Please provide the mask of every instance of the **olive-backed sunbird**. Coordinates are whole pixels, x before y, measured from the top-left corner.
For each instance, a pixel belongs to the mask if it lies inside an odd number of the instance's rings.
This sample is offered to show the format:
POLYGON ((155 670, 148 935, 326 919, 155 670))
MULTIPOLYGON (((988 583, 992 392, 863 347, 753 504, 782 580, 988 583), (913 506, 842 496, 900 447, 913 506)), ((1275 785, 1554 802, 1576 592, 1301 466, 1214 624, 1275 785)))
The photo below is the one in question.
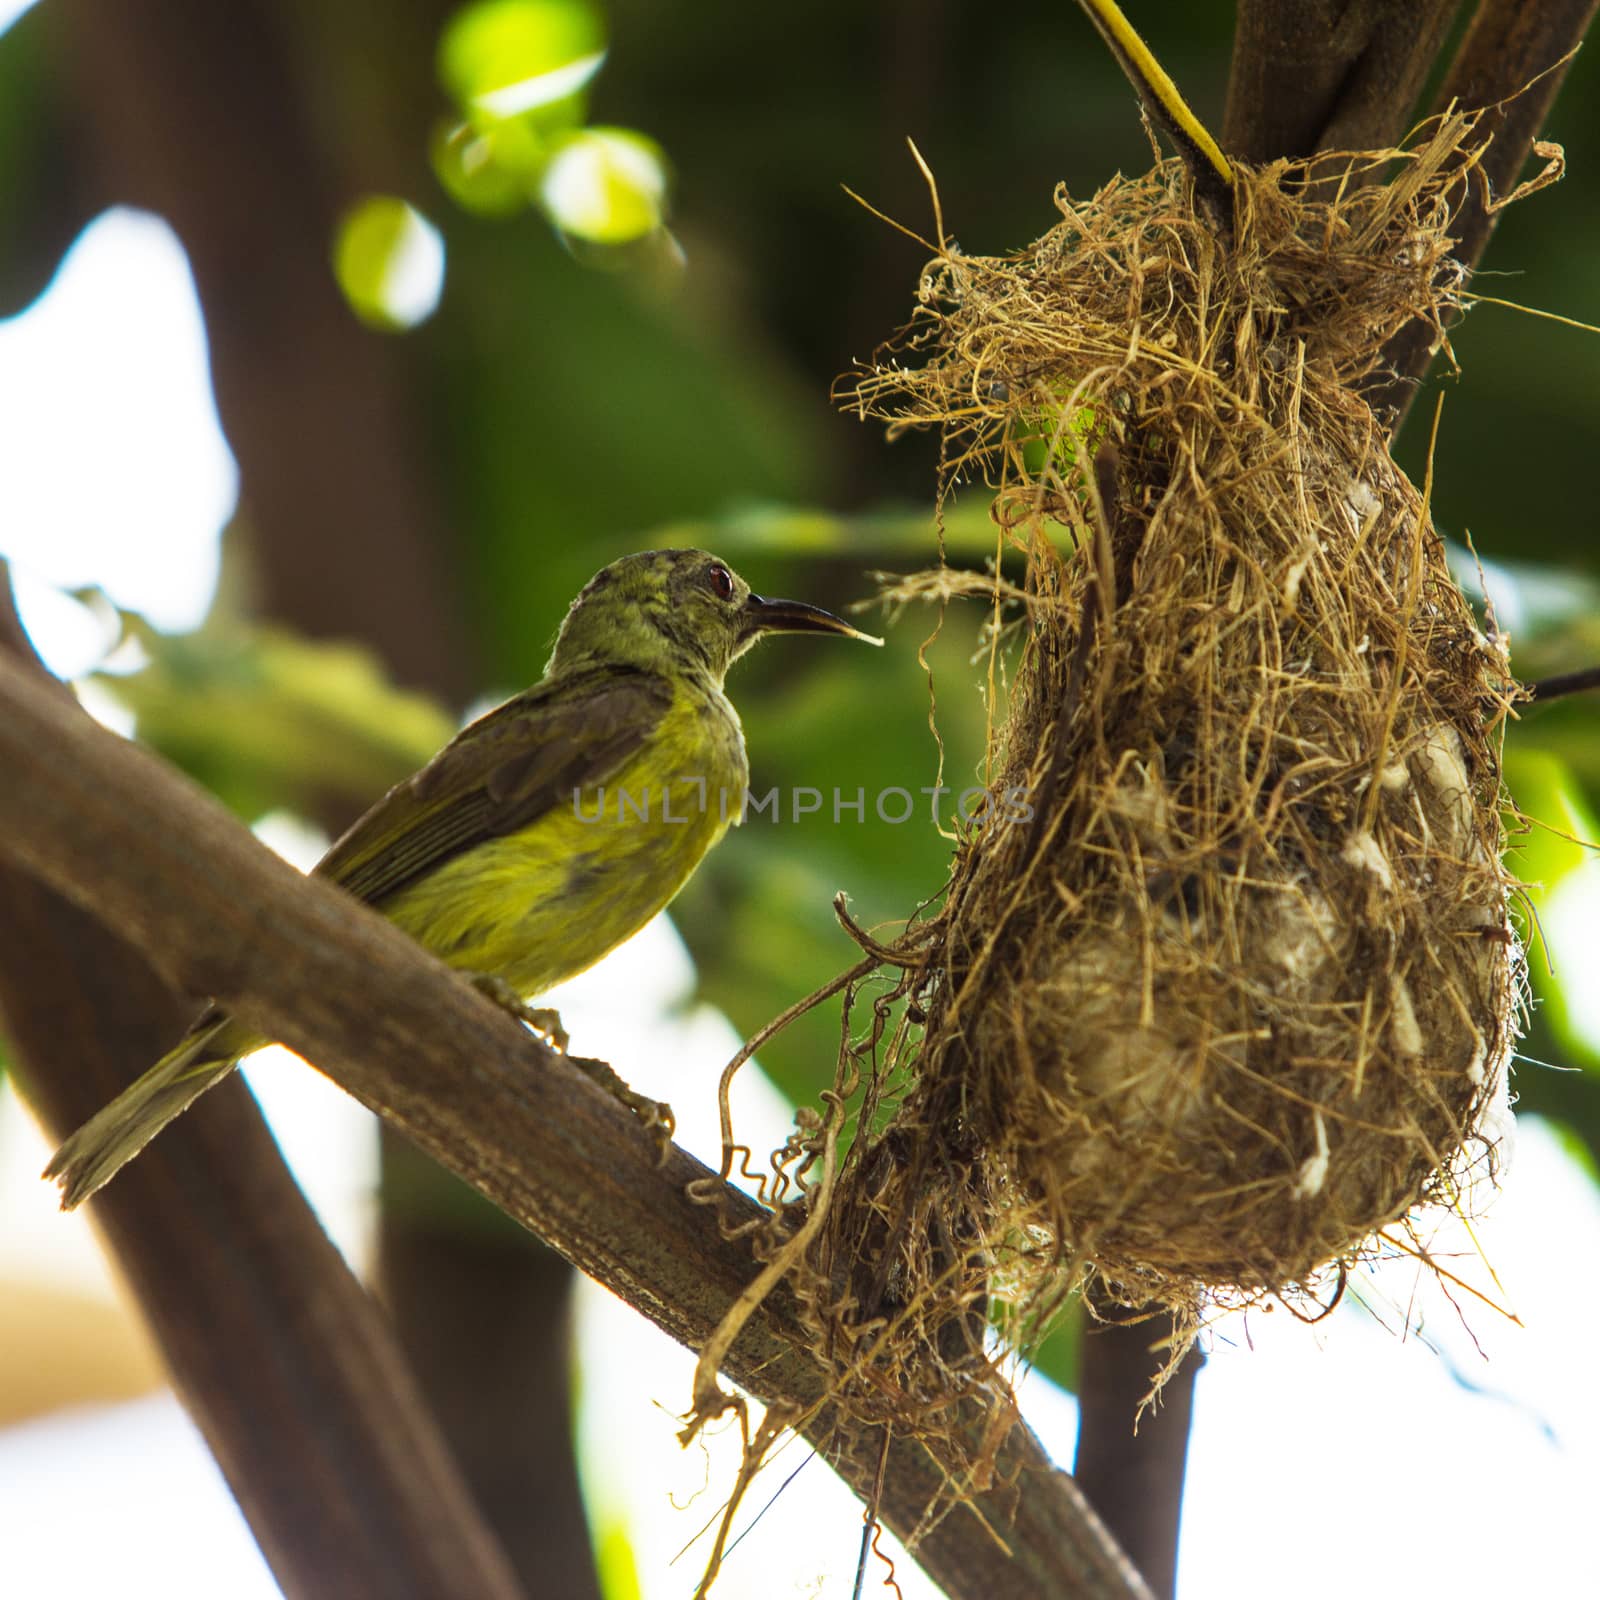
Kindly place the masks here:
MULTIPOLYGON (((466 727, 421 770, 393 788, 334 844, 314 871, 376 908, 445 963, 513 997, 531 997, 587 969, 667 905, 730 824, 740 820, 749 776, 741 724, 722 687, 729 665, 764 633, 830 633, 881 643, 827 612, 799 601, 762 599, 722 561, 702 550, 668 549, 626 556, 599 572, 571 604, 542 680, 466 727)), ((61 1182, 66 1209, 95 1192, 204 1091, 228 1076, 240 1057, 270 1042, 211 1006, 168 1054, 62 1144, 44 1174, 61 1182)))

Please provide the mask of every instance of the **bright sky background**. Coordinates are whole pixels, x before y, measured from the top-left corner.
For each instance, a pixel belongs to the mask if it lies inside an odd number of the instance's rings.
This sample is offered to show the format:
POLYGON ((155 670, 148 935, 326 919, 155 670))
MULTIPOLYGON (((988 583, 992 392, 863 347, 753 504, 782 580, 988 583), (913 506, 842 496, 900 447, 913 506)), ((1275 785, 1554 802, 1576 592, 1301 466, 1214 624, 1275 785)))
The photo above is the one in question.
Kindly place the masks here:
POLYGON ((57 671, 83 671, 104 647, 104 635, 58 591, 95 583, 118 605, 144 613, 158 628, 193 628, 204 617, 217 581, 220 531, 237 502, 237 471, 220 429, 211 393, 204 333, 184 252, 167 224, 146 214, 117 209, 96 220, 72 246, 43 297, 23 314, 0 324, 0 551, 11 559, 20 610, 57 671))
MULTIPOLYGON (((1314 1330, 1280 1312, 1222 1324, 1199 1384, 1180 1585, 1186 1600, 1241 1594, 1572 1593, 1576 1572, 1593 1572, 1592 1501, 1600 1476, 1600 1395, 1590 1376, 1600 1309, 1600 1197, 1548 1130, 1525 1123, 1513 1173, 1478 1236, 1524 1326, 1467 1299, 1464 1325, 1443 1296, 1400 1263, 1360 1286, 1389 1329, 1350 1303, 1314 1330)), ((180 250, 162 223, 123 212, 99 220, 75 246, 41 304, 0 328, 0 552, 14 557, 28 624, 58 670, 83 670, 105 637, 51 586, 92 583, 171 628, 196 623, 216 582, 216 533, 232 509, 237 481, 210 402, 198 309, 180 250)), ((169 1397, 49 1418, 0 1433, 0 1585, 17 1596, 65 1591, 204 1600, 276 1593, 197 1436, 169 1397)), ((689 1395, 690 1358, 593 1287, 579 1302, 583 1457, 599 1521, 627 1517, 649 1600, 691 1594, 702 1547, 668 1564, 719 1503, 700 1452, 680 1453, 672 1437, 689 1395)), ((639 1090, 672 1100, 689 1147, 715 1156, 715 1075, 738 1041, 716 1013, 683 1007, 693 970, 664 919, 555 999, 581 1047, 620 1063, 639 1090)), ((291 1159, 338 1241, 359 1265, 367 1249, 374 1148, 367 1116, 302 1065, 264 1058, 252 1073, 291 1159)), ((849 1595, 860 1525, 858 1504, 812 1462, 732 1559, 718 1594, 727 1600, 849 1595)), ((83 1216, 61 1217, 37 1173, 47 1148, 8 1093, 0 1108, 0 1281, 50 1278, 113 1294, 83 1216)), ((1071 1463, 1075 1409, 1041 1380, 1027 1385, 1026 1408, 1059 1461, 1071 1463)), ((788 1113, 753 1071, 742 1080, 741 1127, 777 1143, 788 1113)), ((749 1502, 757 1508, 806 1452, 796 1443, 749 1502)), ((1463 1237, 1461 1274, 1497 1293, 1463 1237)), ((907 1599, 933 1592, 901 1565, 907 1599)), ((711 1467, 713 1486, 732 1470, 726 1447, 711 1467)))

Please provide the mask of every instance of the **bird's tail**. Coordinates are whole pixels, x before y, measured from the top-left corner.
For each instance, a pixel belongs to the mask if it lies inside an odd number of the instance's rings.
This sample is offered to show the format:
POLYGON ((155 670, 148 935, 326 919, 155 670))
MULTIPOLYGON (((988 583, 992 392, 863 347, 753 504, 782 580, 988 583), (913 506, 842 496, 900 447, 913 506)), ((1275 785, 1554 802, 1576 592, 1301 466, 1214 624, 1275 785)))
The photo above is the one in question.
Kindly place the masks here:
POLYGON ((106 1183, 194 1100, 229 1074, 240 1056, 264 1043, 224 1016, 201 1019, 177 1046, 68 1138, 55 1153, 43 1175, 61 1183, 63 1209, 72 1209, 106 1183))

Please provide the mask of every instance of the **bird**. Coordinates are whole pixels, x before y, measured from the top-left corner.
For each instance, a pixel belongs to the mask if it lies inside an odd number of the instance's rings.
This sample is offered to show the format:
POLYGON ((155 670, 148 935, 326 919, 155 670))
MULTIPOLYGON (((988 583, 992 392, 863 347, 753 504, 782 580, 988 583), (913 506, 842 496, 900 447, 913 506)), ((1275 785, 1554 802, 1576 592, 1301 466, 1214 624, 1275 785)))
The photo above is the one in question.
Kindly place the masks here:
MULTIPOLYGON (((781 632, 833 634, 882 645, 835 615, 802 601, 762 598, 721 559, 701 549, 659 549, 623 556, 598 572, 570 604, 542 679, 467 726, 414 775, 393 787, 335 842, 312 871, 370 905, 565 1051, 568 1040, 556 1013, 526 1002, 590 967, 664 909, 743 810, 749 775, 742 727, 723 685, 729 666, 763 635, 781 632)), ((211 1004, 170 1052, 61 1144, 43 1175, 61 1184, 63 1209, 74 1208, 101 1187, 200 1095, 230 1074, 241 1057, 271 1042, 211 1004)), ((570 1057, 639 1114, 665 1151, 672 1129, 670 1110, 632 1092, 606 1063, 570 1057)))

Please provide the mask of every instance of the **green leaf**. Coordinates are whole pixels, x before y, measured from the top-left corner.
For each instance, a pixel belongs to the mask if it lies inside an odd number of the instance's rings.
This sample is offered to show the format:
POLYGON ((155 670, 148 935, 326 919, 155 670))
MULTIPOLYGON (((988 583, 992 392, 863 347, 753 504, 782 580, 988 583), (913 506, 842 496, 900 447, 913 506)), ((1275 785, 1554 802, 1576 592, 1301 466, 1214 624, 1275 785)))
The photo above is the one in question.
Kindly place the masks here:
POLYGON ((873 510, 849 513, 755 500, 736 505, 716 517, 678 523, 657 529, 651 538, 664 545, 690 545, 712 549, 736 559, 746 551, 793 560, 830 554, 862 563, 921 567, 935 562, 941 528, 947 552, 955 564, 967 565, 994 557, 999 547, 997 529, 989 514, 990 497, 983 492, 951 497, 941 518, 929 507, 887 505, 873 510))
POLYGON ((1068 1392, 1076 1394, 1079 1385, 1081 1366, 1081 1344, 1083 1332, 1083 1315, 1078 1295, 1073 1295, 1056 1313, 1044 1337, 1032 1350, 1032 1366, 1040 1373, 1068 1392))
POLYGON ((501 119, 523 115, 570 117, 581 91, 602 63, 607 45, 600 15, 583 0, 482 0, 455 13, 442 32, 437 65, 442 84, 464 110, 475 117, 501 119))
POLYGON ((1592 1145, 1582 1132, 1565 1121, 1555 1118, 1547 1118, 1547 1124, 1565 1154, 1582 1169, 1592 1183, 1600 1187, 1600 1162, 1592 1145))
POLYGON ((150 660, 137 674, 99 679, 134 712, 140 738, 210 788, 238 813, 252 818, 278 806, 314 816, 329 799, 352 815, 429 759, 456 732, 452 718, 431 699, 392 687, 373 654, 355 646, 309 642, 283 630, 236 625, 171 637, 128 619, 150 660))
POLYGON ((548 160, 549 142, 545 135, 522 120, 512 120, 481 127, 471 122, 438 124, 430 141, 430 161, 441 186, 463 210, 485 217, 507 217, 528 207, 530 187, 548 160))
POLYGON ((1534 924, 1524 929, 1531 981, 1543 1007, 1542 1019, 1564 1048, 1591 1069, 1600 1070, 1600 1042, 1588 1020, 1593 1016, 1586 989, 1569 990, 1570 985, 1585 985, 1592 962, 1593 935, 1600 922, 1600 868, 1592 841, 1600 838, 1600 826, 1566 763, 1547 750, 1520 748, 1508 750, 1505 760, 1506 781, 1527 821, 1506 854, 1507 866, 1526 887, 1534 924))
POLYGON ((355 203, 342 217, 336 233, 333 254, 335 276, 350 305, 367 324, 387 332, 410 328, 429 316, 437 305, 443 282, 444 252, 439 232, 410 204, 393 196, 368 196, 355 203))
POLYGON ((105 201, 98 176, 90 177, 86 130, 70 72, 62 70, 62 36, 53 7, 37 6, 0 33, 0 318, 19 312, 45 290, 70 244, 105 201))
POLYGON ((647 236, 662 226, 667 188, 666 166, 659 145, 629 129, 590 127, 569 136, 556 145, 538 183, 540 202, 553 223, 564 233, 596 244, 619 245, 647 236))

